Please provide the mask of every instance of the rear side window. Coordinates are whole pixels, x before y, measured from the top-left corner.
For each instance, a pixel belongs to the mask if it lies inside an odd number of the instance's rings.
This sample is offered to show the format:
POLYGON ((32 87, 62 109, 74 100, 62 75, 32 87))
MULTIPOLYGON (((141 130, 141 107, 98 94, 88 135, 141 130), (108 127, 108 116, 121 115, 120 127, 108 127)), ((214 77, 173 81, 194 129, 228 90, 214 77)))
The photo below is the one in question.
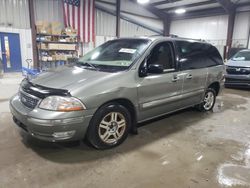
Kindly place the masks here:
POLYGON ((205 43, 188 41, 176 41, 176 46, 180 57, 181 67, 182 70, 193 69, 197 69, 209 67, 218 65, 223 63, 222 59, 217 49, 213 46, 209 44, 205 43))

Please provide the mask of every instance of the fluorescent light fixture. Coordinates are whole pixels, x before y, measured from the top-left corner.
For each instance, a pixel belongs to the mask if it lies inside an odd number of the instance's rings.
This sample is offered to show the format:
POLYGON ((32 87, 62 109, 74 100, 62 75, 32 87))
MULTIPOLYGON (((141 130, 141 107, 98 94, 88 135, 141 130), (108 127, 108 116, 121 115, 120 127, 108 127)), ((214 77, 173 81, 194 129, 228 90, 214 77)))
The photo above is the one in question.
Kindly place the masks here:
POLYGON ((177 14, 182 14, 186 12, 186 10, 182 8, 178 9, 176 9, 175 12, 177 14))
POLYGON ((149 2, 149 0, 137 0, 137 2, 141 4, 145 4, 149 2))

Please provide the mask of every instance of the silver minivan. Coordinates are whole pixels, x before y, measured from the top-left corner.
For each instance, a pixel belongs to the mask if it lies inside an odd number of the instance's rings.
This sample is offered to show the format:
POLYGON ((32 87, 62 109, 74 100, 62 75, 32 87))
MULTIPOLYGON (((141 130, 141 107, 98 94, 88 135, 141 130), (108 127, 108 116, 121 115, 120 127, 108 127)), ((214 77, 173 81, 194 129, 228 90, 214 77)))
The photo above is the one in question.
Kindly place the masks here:
POLYGON ((225 87, 231 87, 246 88, 250 88, 250 50, 248 49, 244 49, 246 50, 242 50, 237 53, 230 59, 229 60, 226 65, 225 83, 225 87))
POLYGON ((109 41, 98 47, 81 58, 75 65, 59 68, 53 71, 43 73, 33 79, 24 79, 21 84, 19 92, 10 101, 10 107, 15 123, 29 134, 36 138, 47 141, 71 141, 85 139, 96 148, 101 149, 111 148, 120 144, 125 140, 129 133, 137 133, 137 124, 145 121, 189 107, 196 107, 201 111, 208 111, 212 109, 220 89, 221 83, 224 77, 223 73, 224 69, 223 61, 217 49, 210 44, 200 41, 167 37, 149 37, 145 38, 126 38, 109 41))

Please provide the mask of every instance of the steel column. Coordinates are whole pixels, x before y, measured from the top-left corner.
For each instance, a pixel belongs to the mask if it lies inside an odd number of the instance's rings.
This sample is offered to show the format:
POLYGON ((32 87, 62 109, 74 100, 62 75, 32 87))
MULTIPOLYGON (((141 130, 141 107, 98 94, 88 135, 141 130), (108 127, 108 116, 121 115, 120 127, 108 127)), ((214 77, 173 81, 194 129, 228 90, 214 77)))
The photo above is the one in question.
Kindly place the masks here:
POLYGON ((121 1, 120 0, 116 0, 116 37, 119 38, 120 36, 120 24, 121 10, 120 11, 121 5, 121 1))
POLYGON ((164 25, 163 32, 164 37, 165 36, 169 36, 170 34, 170 27, 171 21, 167 16, 164 20, 163 18, 163 27, 164 25))
POLYGON ((33 0, 28 0, 29 10, 30 23, 32 38, 32 43, 33 59, 33 64, 34 68, 38 68, 38 56, 36 42, 36 29, 35 24, 34 7, 33 0))
POLYGON ((232 46, 233 35, 234 27, 235 19, 236 11, 234 10, 229 13, 228 22, 227 38, 226 44, 227 50, 226 57, 228 57, 228 53, 232 46))

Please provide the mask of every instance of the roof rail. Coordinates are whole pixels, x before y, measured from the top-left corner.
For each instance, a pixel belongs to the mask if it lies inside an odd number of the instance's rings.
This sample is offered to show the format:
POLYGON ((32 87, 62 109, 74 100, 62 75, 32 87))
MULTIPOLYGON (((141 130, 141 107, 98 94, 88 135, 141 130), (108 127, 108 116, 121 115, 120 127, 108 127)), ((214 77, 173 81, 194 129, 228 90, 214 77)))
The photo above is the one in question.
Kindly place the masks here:
POLYGON ((177 36, 179 35, 171 35, 173 34, 169 35, 169 37, 176 38, 184 39, 189 40, 193 40, 197 41, 206 42, 206 40, 202 39, 197 39, 182 37, 177 36))
MULTIPOLYGON (((171 34, 166 37, 175 38, 176 38, 188 40, 193 40, 203 42, 208 42, 206 40, 202 39, 197 39, 182 37, 178 37, 180 36, 173 34, 171 34)), ((151 35, 148 37, 153 37, 162 36, 164 35, 157 34, 155 35, 151 35)))
POLYGON ((149 37, 153 37, 162 36, 164 35, 156 34, 154 35, 149 35, 149 37))
POLYGON ((170 34, 169 37, 174 38, 179 38, 179 36, 178 35, 170 34))

